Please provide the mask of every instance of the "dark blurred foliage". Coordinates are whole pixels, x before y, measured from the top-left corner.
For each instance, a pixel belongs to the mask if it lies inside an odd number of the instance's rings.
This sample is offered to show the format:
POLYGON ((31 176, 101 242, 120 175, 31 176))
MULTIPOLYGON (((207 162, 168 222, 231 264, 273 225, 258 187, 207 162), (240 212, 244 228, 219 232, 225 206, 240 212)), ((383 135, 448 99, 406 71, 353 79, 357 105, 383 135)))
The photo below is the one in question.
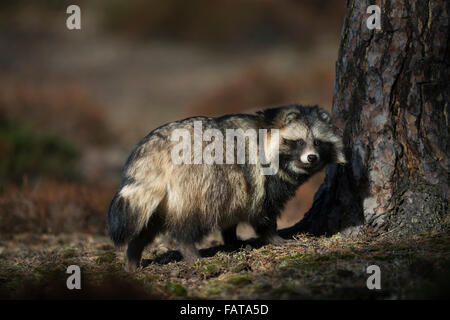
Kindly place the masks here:
POLYGON ((20 125, 11 124, 0 121, 0 152, 2 156, 0 159, 0 180, 2 183, 11 182, 21 182, 24 176, 32 178, 38 176, 45 176, 58 179, 73 179, 75 176, 75 163, 77 156, 77 152, 73 145, 54 134, 49 133, 37 134, 32 130, 20 125))
POLYGON ((48 27, 51 16, 66 9, 69 4, 78 4, 82 7, 89 7, 98 12, 99 24, 103 29, 129 37, 144 39, 157 39, 188 42, 222 48, 226 47, 232 49, 237 45, 247 46, 270 45, 283 43, 295 46, 308 46, 315 40, 315 35, 326 32, 339 33, 333 26, 341 23, 345 5, 340 0, 324 0, 320 1, 308 0, 230 0, 226 1, 216 0, 103 0, 91 1, 45 0, 41 1, 23 0, 3 0, 0 5, 0 27, 4 30, 27 30, 27 26, 33 25, 31 32, 50 31, 48 27))
POLYGON ((342 12, 344 5, 339 1, 326 0, 320 1, 308 0, 304 1, 296 0, 283 1, 269 0, 232 0, 228 1, 212 0, 168 0, 164 1, 154 0, 147 1, 139 0, 124 1, 120 0, 111 0, 104 3, 104 24, 115 31, 124 32, 130 35, 155 38, 166 38, 178 41, 186 41, 221 46, 232 46, 236 44, 256 45, 260 44, 289 43, 297 46, 307 44, 307 40, 311 40, 310 34, 300 30, 312 30, 316 33, 324 31, 330 26, 330 20, 341 19, 341 15, 335 13, 342 12), (314 19, 310 19, 310 15, 314 15, 314 19))
POLYGON ((80 178, 77 166, 78 154, 88 145, 101 145, 111 141, 112 134, 105 124, 104 111, 87 95, 76 87, 64 86, 57 88, 53 87, 5 84, 0 92, 0 155, 0 188, 9 183, 20 183, 24 179, 47 178, 68 181, 80 178))

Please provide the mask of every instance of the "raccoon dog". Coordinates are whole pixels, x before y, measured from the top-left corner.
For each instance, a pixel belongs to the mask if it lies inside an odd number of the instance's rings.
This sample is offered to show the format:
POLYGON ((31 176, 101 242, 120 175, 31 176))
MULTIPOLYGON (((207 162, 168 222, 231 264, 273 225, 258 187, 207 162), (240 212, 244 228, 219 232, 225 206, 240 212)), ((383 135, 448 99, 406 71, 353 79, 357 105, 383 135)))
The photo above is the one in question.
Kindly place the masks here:
MULTIPOLYGON (((277 235, 276 219, 286 202, 293 197, 297 189, 312 175, 331 163, 345 163, 342 139, 334 134, 330 114, 318 107, 304 107, 297 104, 263 110, 252 114, 228 115, 216 118, 195 117, 166 124, 152 131, 133 149, 124 167, 122 182, 110 205, 107 220, 109 234, 116 245, 128 245, 126 256, 126 269, 132 271, 139 266, 143 249, 160 233, 167 232, 176 241, 185 260, 193 263, 199 256, 195 244, 213 230, 221 230, 225 245, 237 244, 236 227, 239 222, 249 223, 264 242, 278 244, 285 241, 277 235), (183 129, 195 137, 195 122, 201 122, 203 130, 211 129, 224 135, 228 129, 256 130, 267 129, 267 135, 257 140, 258 146, 264 145, 263 151, 270 164, 275 161, 273 146, 277 148, 278 169, 275 174, 261 175, 262 161, 254 163, 199 163, 194 160, 190 163, 174 163, 172 153, 178 142, 171 138, 174 129, 183 129), (278 129, 278 134, 271 135, 272 129, 278 129)), ((222 157, 228 156, 228 149, 222 157)), ((208 144, 204 140, 200 146, 208 144)))

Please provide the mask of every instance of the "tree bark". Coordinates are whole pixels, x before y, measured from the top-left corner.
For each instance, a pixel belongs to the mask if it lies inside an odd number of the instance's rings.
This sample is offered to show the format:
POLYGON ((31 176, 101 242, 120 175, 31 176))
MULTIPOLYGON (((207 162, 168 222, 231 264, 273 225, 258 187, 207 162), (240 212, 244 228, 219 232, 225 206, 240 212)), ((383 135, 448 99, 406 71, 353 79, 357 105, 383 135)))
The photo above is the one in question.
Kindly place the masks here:
POLYGON ((280 235, 287 238, 301 231, 316 235, 329 235, 339 232, 348 235, 358 235, 362 232, 388 232, 394 235, 406 235, 449 228, 449 156, 450 50, 449 30, 450 1, 438 0, 410 0, 374 1, 348 0, 337 64, 332 113, 337 129, 344 137, 348 164, 344 166, 331 165, 327 170, 325 181, 315 196, 314 204, 303 220, 290 228, 280 230, 280 235), (381 30, 369 30, 366 25, 368 5, 377 4, 381 7, 381 30))

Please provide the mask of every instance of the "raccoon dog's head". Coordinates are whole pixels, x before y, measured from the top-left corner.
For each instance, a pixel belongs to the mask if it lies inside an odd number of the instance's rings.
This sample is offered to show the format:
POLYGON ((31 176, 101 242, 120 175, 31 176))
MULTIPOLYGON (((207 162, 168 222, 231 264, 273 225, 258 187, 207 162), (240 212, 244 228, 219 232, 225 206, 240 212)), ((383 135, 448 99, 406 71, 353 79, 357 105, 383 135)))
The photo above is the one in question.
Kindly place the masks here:
POLYGON ((304 174, 313 173, 321 169, 326 165, 332 163, 346 163, 343 151, 343 143, 341 138, 334 133, 330 114, 324 110, 318 107, 306 107, 295 105, 273 109, 269 109, 264 112, 266 117, 272 118, 271 123, 280 130, 279 155, 280 159, 280 163, 284 170, 290 171, 299 174, 304 174))

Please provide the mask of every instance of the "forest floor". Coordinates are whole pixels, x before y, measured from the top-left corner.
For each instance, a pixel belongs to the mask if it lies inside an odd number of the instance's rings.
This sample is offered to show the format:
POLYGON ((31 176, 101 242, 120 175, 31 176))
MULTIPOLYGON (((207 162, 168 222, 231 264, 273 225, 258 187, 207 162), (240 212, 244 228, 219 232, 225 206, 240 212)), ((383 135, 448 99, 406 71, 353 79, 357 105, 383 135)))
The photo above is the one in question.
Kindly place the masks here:
POLYGON ((210 240, 209 248, 201 250, 202 258, 192 266, 181 260, 178 252, 168 250, 161 239, 145 250, 141 269, 134 273, 125 273, 124 268, 123 250, 115 249, 108 237, 83 234, 43 235, 29 234, 19 234, 0 241, 0 299, 47 299, 216 299, 397 299, 448 298, 450 293, 450 233, 445 233, 419 235, 401 240, 384 237, 352 239, 337 234, 331 237, 314 237, 302 235, 281 246, 266 245, 254 248, 248 246, 238 249, 224 248, 217 239, 210 240), (69 265, 77 265, 81 267, 82 290, 68 290, 66 286, 67 275, 66 270, 69 265), (367 267, 371 265, 378 265, 381 271, 381 290, 368 290, 366 283, 368 278, 367 267))

